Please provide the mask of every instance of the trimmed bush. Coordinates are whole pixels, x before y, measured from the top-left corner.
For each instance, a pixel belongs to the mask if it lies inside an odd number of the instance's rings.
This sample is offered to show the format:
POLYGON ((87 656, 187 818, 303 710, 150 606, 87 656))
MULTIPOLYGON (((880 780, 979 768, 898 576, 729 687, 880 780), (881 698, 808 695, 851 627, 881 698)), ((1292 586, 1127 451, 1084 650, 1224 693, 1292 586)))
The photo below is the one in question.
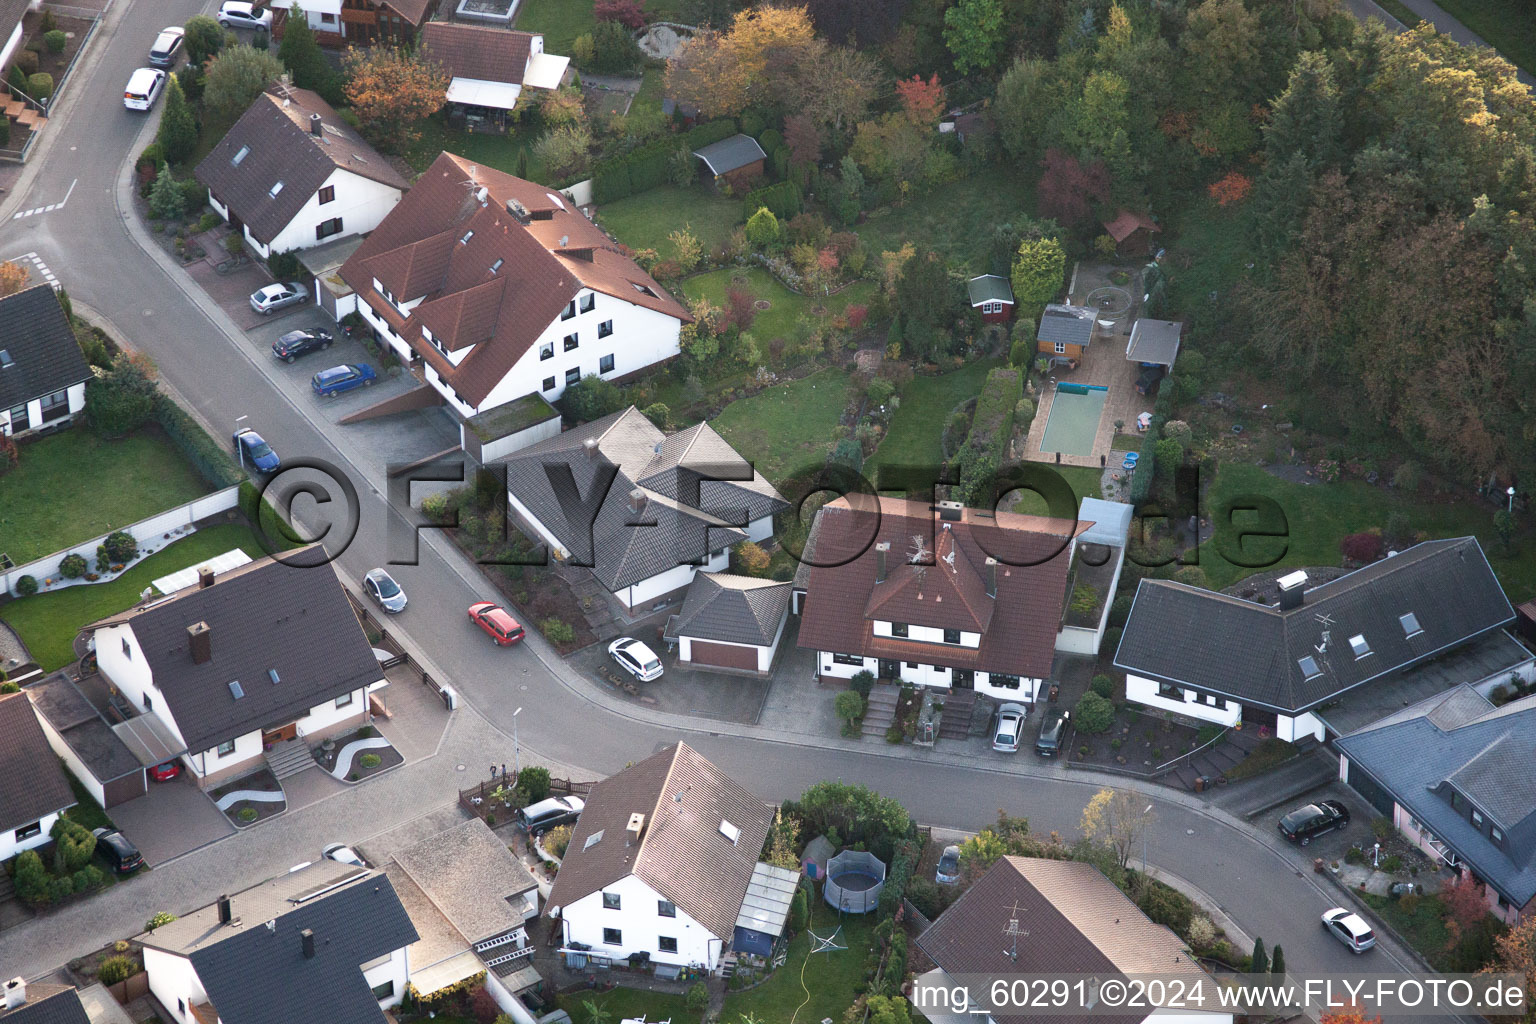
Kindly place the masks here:
POLYGON ((105 985, 113 985, 141 972, 143 968, 139 962, 127 956, 114 956, 103 960, 98 971, 98 980, 105 985))
POLYGON ((45 33, 43 38, 46 46, 49 51, 53 53, 61 53, 65 48, 67 41, 66 34, 61 30, 55 29, 45 33))
POLYGON ((16 592, 23 597, 30 596, 36 593, 38 589, 38 583, 34 576, 24 574, 18 577, 14 584, 16 592))
POLYGON ((799 185, 792 181, 785 181, 749 192, 743 201, 743 217, 748 218, 762 208, 768 208, 780 221, 788 220, 801 212, 803 205, 803 194, 799 185))
POLYGON ((358 761, 359 768, 370 769, 379 767, 383 761, 380 755, 372 753, 366 753, 359 756, 358 761))
POLYGON ((19 69, 26 77, 18 87, 30 94, 29 83, 26 79, 30 79, 31 75, 35 73, 39 65, 40 59, 37 52, 29 49, 23 49, 16 52, 14 67, 19 69))
POLYGON ((867 699, 875 681, 875 677, 873 673, 867 670, 861 670, 852 677, 850 681, 851 689, 856 692, 863 698, 867 699))
POLYGON ((540 766, 530 766, 519 771, 516 781, 516 790, 527 804, 537 803, 548 796, 550 789, 550 774, 547 768, 540 766))
POLYGON ((1097 674, 1092 679, 1090 685, 1092 692, 1106 699, 1111 699, 1114 691, 1114 680, 1107 674, 1097 674))
MULTIPOLYGON (((671 159, 679 147, 679 136, 669 135, 620 156, 598 163, 592 171, 594 201, 598 203, 611 202, 656 187, 669 181, 671 159)), ((724 118, 697 126, 682 136, 681 145, 691 152, 737 133, 737 124, 734 119, 724 118)), ((557 183, 561 185, 573 184, 575 180, 557 183)))
POLYGON ((557 618, 549 618, 540 623, 540 630, 547 639, 556 644, 569 644, 575 641, 575 633, 572 626, 557 618))
POLYGON ((60 564, 60 572, 66 579, 79 579, 88 569, 88 563, 84 557, 76 553, 72 553, 64 558, 60 564))
POLYGON ((29 76, 27 91, 33 98, 39 101, 46 101, 53 96, 55 85, 53 77, 47 73, 36 73, 29 76))
POLYGON ((1075 707, 1074 714, 1077 729, 1081 734, 1094 735, 1103 733, 1111 727, 1114 715, 1114 707, 1110 701, 1096 693, 1091 691, 1084 694, 1075 707))

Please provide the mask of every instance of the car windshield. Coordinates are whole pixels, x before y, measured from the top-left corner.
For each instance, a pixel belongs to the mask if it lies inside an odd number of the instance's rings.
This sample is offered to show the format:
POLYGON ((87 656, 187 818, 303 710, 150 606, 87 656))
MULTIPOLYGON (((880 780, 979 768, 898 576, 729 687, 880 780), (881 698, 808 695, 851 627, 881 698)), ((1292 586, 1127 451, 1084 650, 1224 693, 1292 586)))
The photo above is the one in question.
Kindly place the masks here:
POLYGON ((349 370, 345 367, 324 371, 319 375, 322 382, 331 382, 343 379, 349 375, 349 370))
POLYGON ((248 447, 253 457, 262 458, 272 454, 272 449, 265 441, 255 438, 247 440, 248 447))
POLYGON ((390 576, 384 575, 376 578, 376 583, 382 597, 391 597, 400 593, 400 588, 390 576))
POLYGON ((1310 805, 1292 812, 1281 821, 1287 828, 1297 828, 1307 824, 1313 820, 1323 816, 1323 811, 1315 805, 1310 805))
POLYGON ((661 666, 658 660, 653 659, 645 663, 643 667, 646 671, 651 671, 661 666))

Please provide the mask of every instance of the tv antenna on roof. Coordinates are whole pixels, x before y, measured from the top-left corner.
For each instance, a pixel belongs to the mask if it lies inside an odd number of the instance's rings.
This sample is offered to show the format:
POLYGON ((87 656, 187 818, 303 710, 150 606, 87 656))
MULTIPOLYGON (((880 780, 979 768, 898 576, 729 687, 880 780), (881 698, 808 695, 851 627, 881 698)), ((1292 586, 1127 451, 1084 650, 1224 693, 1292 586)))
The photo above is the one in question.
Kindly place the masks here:
POLYGON ((926 539, 920 534, 915 534, 911 536, 913 542, 910 552, 909 563, 915 565, 927 563, 930 554, 926 545, 926 539))
POLYGON ((1019 913, 1020 911, 1016 899, 1011 909, 1010 918, 1007 925, 1003 930, 1003 934, 1011 937, 1011 948, 1004 951, 1004 955, 1008 956, 1012 962, 1017 962, 1018 954, 1018 940, 1021 935, 1027 938, 1030 933, 1020 928, 1019 913))

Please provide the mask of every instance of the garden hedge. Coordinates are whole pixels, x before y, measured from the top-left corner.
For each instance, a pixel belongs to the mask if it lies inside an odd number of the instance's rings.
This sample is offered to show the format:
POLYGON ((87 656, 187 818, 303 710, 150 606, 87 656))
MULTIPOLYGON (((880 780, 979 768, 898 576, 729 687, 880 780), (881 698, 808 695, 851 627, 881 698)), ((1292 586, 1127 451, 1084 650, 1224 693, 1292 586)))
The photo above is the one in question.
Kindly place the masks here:
POLYGON ((670 181, 670 159, 681 148, 690 152, 737 134, 737 122, 731 118, 723 118, 699 125, 680 135, 669 135, 618 157, 598 163, 591 173, 594 203, 610 202, 657 187, 670 181))
POLYGON ((962 492, 968 505, 986 501, 991 497, 985 493, 988 474, 995 473, 1005 459, 1018 404, 1022 397, 1022 375, 1018 369, 1000 367, 990 371, 980 392, 968 436, 959 454, 962 492))
POLYGON ((208 433, 170 398, 161 396, 156 403, 154 418, 170 439, 213 488, 220 489, 241 483, 245 478, 227 450, 213 440, 208 433))
POLYGON ((801 212, 803 204, 803 195, 799 185, 791 181, 785 181, 749 192, 744 199, 744 219, 748 218, 758 210, 765 207, 775 214, 781 222, 789 219, 801 212))

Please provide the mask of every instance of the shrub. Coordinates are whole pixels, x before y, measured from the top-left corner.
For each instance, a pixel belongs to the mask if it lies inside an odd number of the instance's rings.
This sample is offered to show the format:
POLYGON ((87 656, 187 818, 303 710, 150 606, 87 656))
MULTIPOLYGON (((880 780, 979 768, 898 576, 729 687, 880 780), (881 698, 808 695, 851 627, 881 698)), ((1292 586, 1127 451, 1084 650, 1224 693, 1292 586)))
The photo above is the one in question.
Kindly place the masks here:
POLYGON ((773 212, 765 207, 761 207, 748 218, 746 226, 746 234, 749 241, 757 250, 764 250, 775 247, 779 242, 781 233, 778 219, 773 212))
POLYGON ((48 50, 53 53, 61 53, 65 48, 67 41, 66 34, 61 30, 55 29, 44 33, 44 40, 48 50))
POLYGON ((37 73, 29 75, 27 91, 35 100, 46 101, 53 95, 55 84, 52 76, 47 73, 37 73))
POLYGON ((104 539, 103 546, 111 559, 115 563, 125 563, 136 557, 138 549, 136 539, 126 531, 118 530, 110 534, 104 539))
POLYGON ((72 873, 71 879, 73 891, 78 894, 88 892, 99 887, 104 883, 105 877, 101 869, 93 865, 88 865, 72 873))
POLYGON ((549 830, 544 834, 542 842, 543 847, 546 851, 554 856, 563 858, 572 836, 573 831, 570 825, 561 825, 549 830))
POLYGON ((1423 481, 1423 471, 1417 462, 1406 461, 1397 467, 1393 474, 1392 481, 1394 487, 1412 492, 1418 490, 1423 481))
POLYGON ((1346 535, 1340 542, 1340 550, 1344 557, 1350 560, 1362 563, 1378 561, 1384 553, 1384 543, 1380 532, 1368 532, 1346 535))
POLYGON ((141 972, 142 968, 141 964, 129 956, 111 956, 102 961, 98 971, 98 980, 105 985, 113 985, 141 972))
POLYGON ((850 688, 859 694, 861 698, 867 699, 875 680, 874 674, 867 670, 861 670, 850 679, 850 688))
POLYGON ((685 997, 685 1005, 689 1011, 696 1014, 701 1012, 707 1007, 709 1000, 709 994, 703 981, 697 981, 687 991, 685 997))
POLYGON ((20 596, 25 597, 30 596, 36 593, 38 589, 38 582, 32 575, 24 574, 16 579, 14 586, 16 591, 20 596))
POLYGON ((19 693, 21 689, 20 685, 14 681, 8 680, 0 684, 0 694, 10 694, 19 693))
POLYGON ((539 627, 544 636, 554 644, 572 644, 575 639, 575 632, 572 626, 557 618, 550 617, 541 622, 539 627))
POLYGON ((358 759, 358 766, 365 769, 371 769, 379 767, 382 763, 382 759, 380 755, 372 753, 364 753, 358 759))
MULTIPOLYGON (((39 65, 39 56, 35 51, 24 49, 16 53, 14 67, 19 69, 29 80, 31 75, 35 73, 39 65)), ((19 87, 30 94, 29 81, 23 81, 19 87)))
POLYGON ((268 269, 274 277, 280 280, 290 280, 298 277, 302 269, 299 257, 293 252, 273 253, 269 257, 267 261, 268 269))
POLYGON ((786 181, 749 192, 744 199, 744 216, 749 217, 762 207, 769 210, 781 221, 788 220, 800 213, 803 205, 803 195, 799 185, 791 181, 786 181))
POLYGON ((1346 864, 1356 865, 1362 863, 1364 859, 1364 855, 1361 849, 1357 847, 1350 847, 1346 852, 1344 859, 1346 864))
POLYGON ((1106 699, 1111 699, 1114 691, 1114 680, 1107 674, 1098 674, 1093 677, 1090 683, 1090 689, 1097 695, 1106 699))
POLYGON ((620 73, 632 70, 643 61, 643 55, 629 31, 617 21, 601 21, 596 24, 592 32, 593 54, 590 64, 592 69, 605 73, 620 73))
POLYGON ((45 33, 51 32, 57 29, 57 21, 54 12, 45 9, 42 14, 39 20, 39 29, 45 33))
POLYGON ((616 385, 594 374, 588 374, 566 388, 560 401, 565 413, 577 421, 587 422, 601 418, 623 407, 624 397, 616 385))
POLYGON ((85 558, 77 553, 72 553, 64 557, 60 564, 60 572, 66 579, 78 579, 87 571, 88 565, 85 558))
MULTIPOLYGON (((255 821, 258 816, 258 811, 253 807, 244 807, 237 814, 238 819, 242 822, 250 823, 255 821)), ((356 780, 356 774, 354 771, 348 778, 356 780)))
POLYGON ((151 916, 146 923, 145 930, 151 932, 162 926, 173 922, 178 918, 174 915, 164 911, 160 911, 151 916))
POLYGON ((834 700, 834 709, 838 718, 850 723, 863 716, 865 709, 865 700, 859 693, 853 690, 847 690, 837 694, 834 700))
POLYGON ((516 782, 516 790, 528 804, 536 803, 546 798, 550 791, 550 774, 547 768, 540 766, 530 766, 519 771, 516 782))
POLYGON ((1195 906, 1188 897, 1166 885, 1156 882, 1141 886, 1142 892, 1135 902, 1152 921, 1166 926, 1182 937, 1188 935, 1195 913, 1195 906))
POLYGON ((51 901, 48 874, 36 850, 26 850, 16 857, 13 874, 13 883, 17 893, 27 903, 33 905, 44 905, 51 901))
POLYGON ((1396 854, 1392 854, 1380 860, 1379 869, 1388 873, 1395 873, 1401 870, 1403 866, 1402 858, 1396 854))
POLYGON ((737 545, 735 552, 740 565, 747 574, 753 576, 762 576, 770 566, 771 556, 759 545, 750 541, 743 541, 737 545))
POLYGON ((1090 691, 1084 694, 1074 709, 1077 730, 1081 733, 1089 735, 1104 733, 1111 727, 1114 716, 1114 708, 1111 702, 1099 694, 1090 691))

